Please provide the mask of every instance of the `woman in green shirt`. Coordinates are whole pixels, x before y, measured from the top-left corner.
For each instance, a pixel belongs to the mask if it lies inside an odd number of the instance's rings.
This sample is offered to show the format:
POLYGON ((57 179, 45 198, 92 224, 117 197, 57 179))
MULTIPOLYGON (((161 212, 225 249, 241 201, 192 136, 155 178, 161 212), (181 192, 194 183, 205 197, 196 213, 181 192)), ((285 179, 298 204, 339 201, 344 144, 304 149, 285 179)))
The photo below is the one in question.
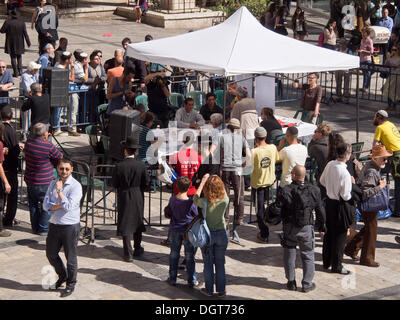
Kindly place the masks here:
POLYGON ((225 255, 228 243, 228 237, 226 231, 226 225, 224 215, 227 207, 229 203, 229 199, 226 194, 224 184, 219 176, 206 174, 203 178, 199 187, 194 197, 194 203, 200 208, 206 211, 206 222, 211 234, 211 238, 209 244, 202 248, 202 252, 204 263, 204 270, 205 288, 199 290, 207 296, 212 296, 214 291, 214 265, 215 263, 216 283, 216 289, 218 297, 224 297, 226 294, 225 255), (200 197, 203 190, 204 187, 204 198, 200 197), (206 208, 204 208, 204 199, 206 199, 206 208))

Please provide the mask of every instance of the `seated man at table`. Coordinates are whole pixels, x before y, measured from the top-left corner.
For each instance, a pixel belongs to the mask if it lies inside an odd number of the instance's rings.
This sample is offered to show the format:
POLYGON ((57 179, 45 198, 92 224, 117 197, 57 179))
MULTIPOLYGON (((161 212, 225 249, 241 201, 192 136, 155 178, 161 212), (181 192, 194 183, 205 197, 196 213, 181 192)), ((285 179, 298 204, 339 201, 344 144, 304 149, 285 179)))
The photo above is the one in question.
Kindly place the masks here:
POLYGON ((177 121, 177 127, 180 128, 189 128, 196 129, 205 124, 205 122, 202 116, 195 110, 193 110, 194 104, 194 100, 191 98, 186 98, 184 101, 184 106, 179 109, 176 113, 175 117, 175 121, 177 121))
POLYGON ((200 113, 205 121, 205 123, 209 124, 211 119, 210 118, 212 114, 216 113, 223 114, 223 110, 216 104, 216 95, 213 93, 208 93, 206 96, 206 104, 202 106, 201 110, 200 108, 200 113))
POLYGON ((272 144, 274 141, 275 137, 276 137, 283 134, 282 127, 281 125, 274 116, 274 112, 273 109, 267 107, 262 109, 261 114, 262 121, 259 125, 264 128, 267 132, 267 136, 266 141, 268 144, 272 144))
POLYGON ((282 172, 280 184, 281 188, 287 185, 291 184, 292 180, 291 172, 293 168, 297 165, 305 166, 306 159, 308 154, 307 149, 304 145, 298 143, 297 137, 298 135, 298 129, 295 127, 289 127, 286 132, 286 137, 280 141, 278 148, 279 154, 279 161, 282 161, 282 172), (284 147, 286 141, 289 145, 286 147, 284 147))

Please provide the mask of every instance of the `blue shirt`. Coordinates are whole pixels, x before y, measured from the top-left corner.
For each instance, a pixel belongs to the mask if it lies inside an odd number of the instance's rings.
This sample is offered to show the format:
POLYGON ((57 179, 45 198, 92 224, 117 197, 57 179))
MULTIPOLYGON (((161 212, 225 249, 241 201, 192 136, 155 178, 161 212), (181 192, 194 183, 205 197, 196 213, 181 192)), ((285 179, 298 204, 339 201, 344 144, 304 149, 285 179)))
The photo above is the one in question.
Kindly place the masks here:
POLYGON ((393 19, 390 17, 385 18, 387 19, 381 18, 378 22, 378 26, 385 27, 389 29, 390 33, 392 32, 393 24, 393 19))
POLYGON ((50 184, 46 193, 43 203, 43 209, 49 213, 50 217, 49 222, 53 224, 60 225, 72 225, 80 223, 80 201, 82 197, 82 187, 80 183, 76 180, 70 175, 63 185, 62 191, 63 197, 61 203, 60 203, 56 189, 56 182, 59 180, 53 180, 50 184), (63 208, 56 210, 50 210, 50 207, 54 205, 61 205, 63 208))
POLYGON ((44 69, 49 66, 50 66, 50 60, 48 55, 46 54, 42 54, 37 61, 37 63, 42 65, 40 69, 39 78, 39 82, 42 83, 42 79, 43 69, 44 69))
MULTIPOLYGON (((7 69, 3 75, 0 75, 0 84, 2 85, 10 83, 14 84, 13 78, 10 71, 8 70, 7 69)), ((9 104, 9 98, 8 100, 9 95, 9 91, 0 91, 0 104, 9 104)))
POLYGON ((20 92, 23 96, 27 97, 29 96, 30 88, 31 84, 39 82, 39 78, 38 74, 33 75, 28 71, 27 71, 22 74, 20 82, 20 92))

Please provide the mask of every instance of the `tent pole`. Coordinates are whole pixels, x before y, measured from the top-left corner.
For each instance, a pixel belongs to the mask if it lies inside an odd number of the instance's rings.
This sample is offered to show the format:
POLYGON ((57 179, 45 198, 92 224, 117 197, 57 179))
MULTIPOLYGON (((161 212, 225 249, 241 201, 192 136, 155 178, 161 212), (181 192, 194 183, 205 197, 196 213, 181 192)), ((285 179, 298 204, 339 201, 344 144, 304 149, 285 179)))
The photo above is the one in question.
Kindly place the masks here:
POLYGON ((256 75, 254 74, 253 73, 252 82, 252 97, 254 100, 255 96, 255 79, 256 75))
POLYGON ((223 124, 222 128, 225 129, 226 127, 226 110, 227 92, 227 80, 226 76, 224 76, 223 81, 223 88, 224 92, 223 93, 223 124))
POLYGON ((360 142, 359 141, 359 70, 361 69, 357 68, 357 73, 356 90, 356 143, 360 142))

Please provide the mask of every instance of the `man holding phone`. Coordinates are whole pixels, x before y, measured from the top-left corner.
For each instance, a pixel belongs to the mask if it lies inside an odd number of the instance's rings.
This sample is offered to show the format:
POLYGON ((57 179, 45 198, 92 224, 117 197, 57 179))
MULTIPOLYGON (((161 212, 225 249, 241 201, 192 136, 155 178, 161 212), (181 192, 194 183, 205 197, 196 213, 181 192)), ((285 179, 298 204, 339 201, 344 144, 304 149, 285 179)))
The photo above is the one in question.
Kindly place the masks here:
POLYGON ((65 159, 60 159, 57 168, 59 178, 51 182, 44 198, 43 206, 50 216, 50 222, 48 235, 46 241, 46 255, 50 263, 54 268, 59 278, 53 287, 57 289, 66 281, 66 287, 61 294, 61 297, 67 297, 73 293, 76 282, 78 268, 77 261, 77 247, 80 231, 80 201, 82 197, 82 187, 80 183, 72 177, 73 168, 72 161, 65 159), (67 262, 67 270, 65 267, 59 255, 60 248, 63 247, 67 262))

